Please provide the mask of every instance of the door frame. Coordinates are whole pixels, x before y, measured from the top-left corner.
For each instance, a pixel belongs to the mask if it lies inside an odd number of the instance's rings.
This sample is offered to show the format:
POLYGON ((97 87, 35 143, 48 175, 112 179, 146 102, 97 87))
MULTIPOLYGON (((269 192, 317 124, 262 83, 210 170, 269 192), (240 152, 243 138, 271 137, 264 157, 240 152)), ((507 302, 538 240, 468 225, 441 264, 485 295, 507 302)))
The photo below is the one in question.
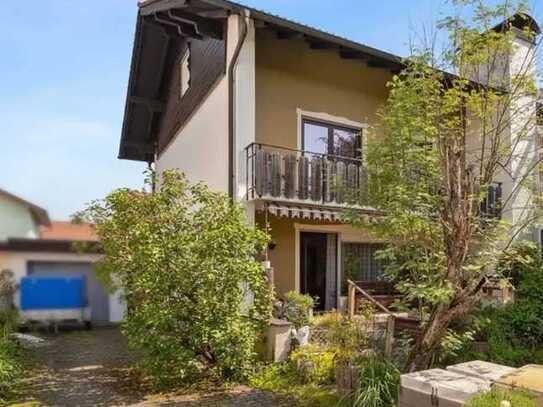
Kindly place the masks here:
POLYGON ((336 234, 336 293, 337 291, 336 300, 336 307, 338 310, 340 305, 341 273, 341 250, 342 233, 330 227, 330 225, 317 225, 294 223, 295 233, 295 291, 300 293, 301 289, 300 285, 301 281, 301 261, 300 257, 301 243, 301 233, 304 232, 322 233, 331 234, 336 234))

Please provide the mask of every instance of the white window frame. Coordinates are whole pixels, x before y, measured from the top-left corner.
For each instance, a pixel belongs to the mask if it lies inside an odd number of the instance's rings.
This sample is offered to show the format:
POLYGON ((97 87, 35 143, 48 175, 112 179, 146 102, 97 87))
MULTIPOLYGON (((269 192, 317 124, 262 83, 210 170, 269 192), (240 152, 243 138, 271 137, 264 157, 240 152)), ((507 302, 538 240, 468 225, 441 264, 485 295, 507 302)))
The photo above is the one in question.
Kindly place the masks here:
POLYGON ((312 120, 342 127, 351 128, 359 130, 361 139, 360 142, 362 153, 361 159, 364 164, 367 146, 367 130, 369 126, 367 123, 355 121, 344 117, 331 115, 327 113, 307 111, 297 107, 297 150, 301 150, 303 143, 302 136, 303 138, 303 123, 304 119, 312 120))
POLYGON ((190 57, 190 44, 188 44, 186 49, 183 55, 180 60, 179 64, 180 82, 180 98, 182 98, 190 88, 191 84, 191 80, 190 57))

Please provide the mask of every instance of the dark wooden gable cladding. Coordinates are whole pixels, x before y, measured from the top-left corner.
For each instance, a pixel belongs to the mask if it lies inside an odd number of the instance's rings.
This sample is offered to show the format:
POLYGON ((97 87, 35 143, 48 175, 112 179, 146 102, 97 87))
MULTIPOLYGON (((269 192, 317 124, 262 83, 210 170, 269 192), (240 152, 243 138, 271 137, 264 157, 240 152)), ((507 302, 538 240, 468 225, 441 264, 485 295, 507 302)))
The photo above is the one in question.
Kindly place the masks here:
POLYGON ((200 8, 191 6, 180 9, 167 7, 158 11, 150 10, 146 7, 140 8, 137 22, 119 153, 119 158, 151 162, 154 161, 156 152, 161 152, 194 111, 198 108, 220 76, 224 75, 226 62, 225 16, 204 17, 197 14, 200 8), (191 86, 181 100, 180 79, 180 62, 185 48, 190 41, 191 45, 191 86))
POLYGON ((165 109, 159 120, 158 129, 158 153, 160 154, 206 97, 220 77, 225 74, 226 64, 226 43, 225 39, 206 38, 202 39, 189 39, 182 37, 177 37, 172 42, 166 66, 165 79, 162 85, 161 93, 165 102, 165 109), (181 90, 180 65, 181 61, 188 47, 190 47, 189 69, 190 73, 190 85, 185 94, 181 97, 181 90))

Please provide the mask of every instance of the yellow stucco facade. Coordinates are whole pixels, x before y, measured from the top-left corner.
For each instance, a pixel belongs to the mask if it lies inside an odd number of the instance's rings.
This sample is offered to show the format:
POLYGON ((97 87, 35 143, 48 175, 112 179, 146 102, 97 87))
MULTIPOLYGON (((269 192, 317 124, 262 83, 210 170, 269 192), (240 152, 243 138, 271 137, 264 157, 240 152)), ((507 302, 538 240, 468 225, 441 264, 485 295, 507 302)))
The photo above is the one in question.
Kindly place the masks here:
POLYGON ((392 73, 385 69, 369 68, 362 61, 342 59, 337 50, 313 50, 304 40, 280 40, 270 31, 258 30, 256 36, 255 86, 256 90, 256 142, 291 148, 298 148, 298 111, 316 112, 357 122, 370 124, 375 121, 377 111, 386 100, 387 92, 386 83, 392 78, 392 73))
MULTIPOLYGON (((255 86, 256 92, 255 112, 256 124, 256 142, 300 150, 301 115, 343 123, 347 121, 369 125, 375 122, 377 112, 386 100, 387 92, 386 83, 392 78, 392 73, 385 69, 369 68, 362 61, 342 59, 337 50, 314 50, 303 40, 280 40, 272 31, 258 30, 256 34, 255 86)), ((375 240, 368 232, 345 225, 330 222, 283 218, 268 215, 268 223, 275 248, 269 251, 269 259, 274 269, 275 287, 279 295, 299 288, 298 240, 300 231, 310 231, 337 234, 339 241, 374 242, 375 240)), ((261 228, 266 224, 264 212, 256 212, 256 222, 261 228)))

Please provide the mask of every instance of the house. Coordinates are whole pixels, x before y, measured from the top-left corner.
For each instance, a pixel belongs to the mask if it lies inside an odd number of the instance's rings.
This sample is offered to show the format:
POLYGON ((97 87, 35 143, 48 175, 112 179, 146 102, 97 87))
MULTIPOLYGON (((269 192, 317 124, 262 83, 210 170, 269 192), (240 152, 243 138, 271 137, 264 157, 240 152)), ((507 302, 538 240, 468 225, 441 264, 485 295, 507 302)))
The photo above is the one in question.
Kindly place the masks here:
MULTIPOLYGON (((0 270, 10 270, 18 287, 23 276, 59 276, 63 277, 76 276, 86 276, 86 297, 91 309, 91 322, 98 323, 121 322, 124 312, 124 305, 119 292, 111 293, 97 280, 94 265, 101 257, 98 247, 98 238, 89 224, 74 224, 62 221, 51 221, 46 210, 11 193, 0 189, 0 270), (89 253, 78 250, 73 244, 84 243, 96 248, 89 253)), ((19 288, 14 295, 14 305, 19 309, 22 302, 19 288)), ((57 295, 51 292, 43 295, 57 295)), ((23 311, 22 318, 26 318, 23 311)))
MULTIPOLYGON (((319 297, 319 307, 327 309, 341 306, 345 289, 345 265, 347 260, 356 264, 355 280, 376 281, 382 270, 374 255, 381 246, 368 232, 340 223, 338 219, 347 201, 338 184, 357 186, 364 181, 363 160, 364 144, 368 126, 375 122, 378 109, 387 99, 386 83, 404 67, 400 57, 320 30, 226 0, 148 0, 140 1, 119 154, 119 158, 154 163, 158 172, 173 168, 179 169, 193 181, 204 181, 213 190, 225 192, 245 206, 249 220, 263 227, 269 223, 272 240, 268 256, 274 269, 274 283, 279 294, 294 290, 319 297)), ((533 43, 521 36, 520 29, 526 23, 539 33, 539 27, 531 17, 512 19, 518 47, 510 62, 522 53, 533 52, 533 43)), ((491 191, 493 201, 499 200, 501 191, 511 191, 517 181, 504 176, 491 191)), ((502 215, 516 222, 523 215, 509 202, 502 215)), ((515 162, 514 173, 527 162, 515 162)), ((534 136, 525 148, 533 147, 534 136)))

